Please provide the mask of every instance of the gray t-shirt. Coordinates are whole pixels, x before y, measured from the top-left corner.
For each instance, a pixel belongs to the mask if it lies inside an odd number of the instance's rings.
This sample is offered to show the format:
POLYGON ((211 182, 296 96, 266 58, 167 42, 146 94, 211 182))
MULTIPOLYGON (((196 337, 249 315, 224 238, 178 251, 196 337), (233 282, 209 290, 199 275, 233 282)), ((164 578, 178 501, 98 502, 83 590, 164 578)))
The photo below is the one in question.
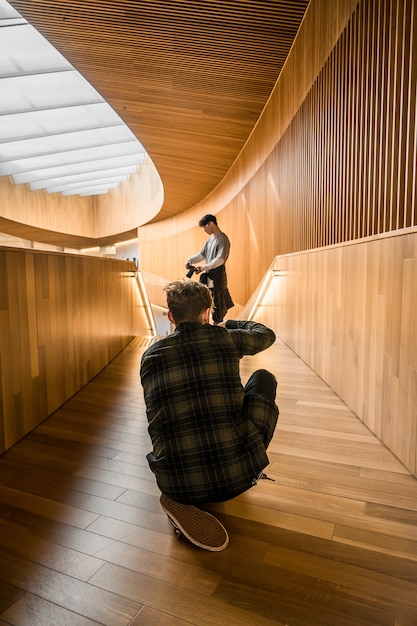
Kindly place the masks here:
POLYGON ((225 233, 222 232, 217 235, 210 236, 199 253, 188 259, 188 262, 193 264, 205 259, 206 263, 204 270, 214 269, 220 266, 224 263, 226 263, 230 250, 230 241, 225 233))

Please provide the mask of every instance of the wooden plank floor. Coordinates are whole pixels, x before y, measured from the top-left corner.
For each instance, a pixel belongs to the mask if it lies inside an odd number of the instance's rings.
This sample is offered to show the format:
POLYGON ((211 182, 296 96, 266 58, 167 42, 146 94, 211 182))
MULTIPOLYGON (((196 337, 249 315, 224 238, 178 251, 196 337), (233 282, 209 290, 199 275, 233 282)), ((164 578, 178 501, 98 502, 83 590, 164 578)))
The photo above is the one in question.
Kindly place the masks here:
POLYGON ((417 626, 417 482, 301 360, 279 341, 265 353, 242 360, 244 381, 256 367, 269 367, 279 378, 278 399, 281 415, 270 450, 269 481, 261 481, 256 487, 230 502, 210 506, 229 530, 230 546, 222 553, 208 553, 176 538, 159 504, 159 493, 144 456, 150 450, 142 391, 139 380, 139 359, 149 340, 138 338, 91 383, 0 459, 0 623, 18 626, 91 626, 96 623, 112 626, 250 625, 327 626, 417 626))

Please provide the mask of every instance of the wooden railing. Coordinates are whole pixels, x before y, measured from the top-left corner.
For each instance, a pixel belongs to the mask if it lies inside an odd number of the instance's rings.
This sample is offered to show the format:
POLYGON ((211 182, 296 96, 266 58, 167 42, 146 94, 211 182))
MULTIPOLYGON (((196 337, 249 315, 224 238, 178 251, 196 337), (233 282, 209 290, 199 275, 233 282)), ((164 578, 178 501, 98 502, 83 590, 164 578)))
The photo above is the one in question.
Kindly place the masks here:
POLYGON ((417 476, 417 326, 414 313, 417 308, 417 227, 393 233, 310 251, 276 257, 271 269, 268 287, 253 313, 253 318, 272 327, 284 342, 311 367, 382 442, 391 450, 413 475, 417 476))
POLYGON ((78 391, 102 369, 137 335, 152 335, 154 331, 149 314, 137 281, 137 270, 132 262, 0 247, 0 383, 1 387, 0 418, 0 453, 9 448, 78 391))

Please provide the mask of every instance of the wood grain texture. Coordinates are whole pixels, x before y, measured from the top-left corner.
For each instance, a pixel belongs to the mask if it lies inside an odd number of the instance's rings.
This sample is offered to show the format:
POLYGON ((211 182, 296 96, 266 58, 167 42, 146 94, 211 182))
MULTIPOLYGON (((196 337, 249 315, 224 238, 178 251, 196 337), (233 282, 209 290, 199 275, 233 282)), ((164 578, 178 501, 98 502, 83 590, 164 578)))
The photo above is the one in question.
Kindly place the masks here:
POLYGON ((36 426, 88 382, 119 353, 138 332, 151 332, 142 293, 136 281, 136 267, 131 262, 49 253, 43 253, 19 249, 5 248, 0 250, 0 268, 2 291, 0 306, 0 377, 1 395, 0 410, 1 432, 0 452, 7 449, 36 426))
POLYGON ((417 425, 416 421, 417 375, 417 338, 415 321, 417 262, 417 229, 407 229, 385 237, 376 237, 354 243, 324 248, 320 250, 278 257, 274 262, 276 276, 270 280, 265 294, 255 313, 255 318, 270 325, 287 344, 321 376, 373 433, 401 460, 411 473, 417 476, 417 425))
MULTIPOLYGON (((89 0, 39 0, 35 3, 13 0, 11 4, 51 41, 112 106, 144 146, 159 171, 165 190, 161 216, 166 217, 180 213, 193 206, 215 188, 235 160, 253 128, 283 67, 308 5, 308 0, 259 0, 252 2, 237 0, 207 0, 203 3, 184 2, 180 5, 169 2, 120 2, 116 0, 96 0, 93 6, 89 0)), ((137 211, 137 225, 141 224, 142 212, 137 211)), ((144 194, 137 189, 136 201, 144 194)), ((118 205, 117 194, 112 198, 118 205)))
POLYGON ((278 378, 279 423, 269 450, 270 464, 266 472, 274 481, 262 481, 254 488, 227 503, 206 505, 208 510, 218 515, 229 531, 230 543, 225 552, 209 554, 176 537, 159 503, 159 492, 145 457, 150 448, 143 395, 139 379, 139 359, 152 338, 137 337, 93 380, 27 436, 0 457, 0 623, 39 626, 47 624, 129 626, 235 625, 259 626, 411 626, 417 622, 417 504, 417 481, 331 390, 299 357, 280 341, 259 356, 243 358, 241 369, 243 382, 260 366, 272 370, 278 378))
POLYGON ((221 228, 231 237, 231 253, 227 264, 230 289, 236 304, 245 306, 276 256, 352 241, 417 225, 416 200, 417 178, 416 90, 417 78, 417 9, 415 1, 371 0, 331 3, 313 0, 310 4, 289 58, 264 111, 244 149, 223 181, 205 200, 191 210, 173 219, 139 228, 142 269, 170 280, 184 274, 184 261, 191 254, 200 249, 205 238, 197 222, 206 213, 216 213, 221 228))
POLYGON ((29 242, 38 242, 58 248, 79 249, 100 246, 112 245, 116 242, 129 240, 136 236, 138 226, 154 217, 158 212, 163 202, 163 189, 160 177, 149 157, 128 180, 104 196, 83 197, 77 196, 63 196, 59 193, 48 194, 45 190, 31 190, 25 184, 15 185, 10 177, 0 176, 0 197, 2 201, 0 208, 0 231, 29 242))

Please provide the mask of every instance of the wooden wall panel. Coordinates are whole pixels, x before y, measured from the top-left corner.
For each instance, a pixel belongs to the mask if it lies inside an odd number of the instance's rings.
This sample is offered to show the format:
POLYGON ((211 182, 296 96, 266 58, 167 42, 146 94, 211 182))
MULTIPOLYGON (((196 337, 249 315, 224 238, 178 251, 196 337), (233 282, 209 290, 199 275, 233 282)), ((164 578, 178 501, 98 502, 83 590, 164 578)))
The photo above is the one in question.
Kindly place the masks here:
POLYGON ((15 185, 10 177, 2 176, 0 180, 0 195, 2 199, 0 211, 0 217, 21 224, 22 233, 25 227, 35 227, 48 230, 52 232, 62 232, 65 226, 68 232, 87 237, 95 236, 94 205, 94 198, 77 196, 65 197, 60 194, 49 194, 42 190, 32 191, 25 185, 15 185))
POLYGON ((197 220, 208 211, 216 214, 221 228, 231 237, 232 249, 228 270, 231 293, 239 305, 245 305, 275 256, 350 241, 416 225, 417 153, 416 115, 417 47, 416 0, 362 0, 349 6, 344 2, 328 4, 312 0, 295 45, 262 117, 236 163, 217 190, 190 212, 173 220, 139 228, 142 269, 171 278, 178 274, 186 254, 197 248, 202 238, 197 220))
MULTIPOLYGON (((172 278, 182 264, 185 251, 197 248, 201 241, 201 233, 197 225, 200 217, 206 213, 216 213, 224 231, 232 235, 232 256, 229 265, 233 294, 237 303, 245 303, 279 250, 277 238, 280 232, 288 234, 298 232, 286 227, 284 216, 281 212, 282 200, 276 184, 274 165, 269 171, 265 170, 268 158, 273 153, 304 101, 357 4, 357 0, 339 0, 333 4, 323 0, 312 0, 307 11, 296 40, 269 101, 246 145, 223 181, 207 198, 194 208, 172 219, 141 227, 138 233, 141 249, 141 263, 144 270, 172 278), (168 264, 164 252, 168 239, 171 250, 172 238, 178 237, 178 242, 173 248, 168 264)), ((314 162, 308 162, 308 168, 314 180, 318 177, 314 162)), ((287 181, 288 186, 294 188, 291 172, 287 181)), ((301 197, 305 203, 309 197, 300 189, 301 197)), ((309 120, 305 117, 305 126, 308 132, 309 120)))
POLYGON ((318 373, 354 412, 402 462, 417 477, 417 335, 415 317, 417 302, 417 229, 413 228, 387 236, 379 236, 362 241, 277 257, 271 267, 277 274, 269 279, 269 286, 254 314, 254 318, 272 327, 277 333, 314 371, 318 373))
MULTIPOLYGON (((227 270, 232 296, 240 308, 249 302, 277 255, 283 263, 279 290, 283 292, 279 307, 270 301, 270 291, 263 297, 262 310, 290 347, 300 354, 415 474, 416 470, 416 325, 413 318, 416 307, 415 234, 408 231, 416 227, 417 151, 416 96, 417 74, 417 0, 340 0, 330 3, 326 0, 311 0, 302 28, 266 108, 245 147, 223 182, 199 205, 183 215, 139 229, 141 269, 152 278, 155 291, 160 280, 171 280, 184 275, 184 258, 199 249, 206 236, 197 225, 200 217, 209 212, 217 214, 220 227, 231 236, 232 248, 227 270)), ((84 376, 91 364, 82 352, 73 356, 84 376)), ((49 353, 44 344, 39 348, 40 369, 47 367, 49 353)), ((88 331, 76 325, 84 344, 90 348, 88 331)), ((49 283, 40 282, 39 287, 48 299, 49 283)), ((42 325, 39 329, 47 339, 51 325, 42 325)), ((12 288, 7 298, 17 303, 17 295, 12 288)), ((52 316, 47 307, 43 307, 46 322, 52 316)), ((17 388, 13 402, 22 404, 17 388)), ((92 303, 84 302, 87 312, 92 303)), ((10 372, 3 374, 10 382, 10 372)))
POLYGON ((144 304, 137 282, 134 263, 130 262, 8 248, 0 248, 0 277, 2 287, 0 297, 0 377, 1 391, 0 414, 0 453, 12 445, 60 406, 98 373, 104 367, 138 334, 149 335, 151 331, 144 304))
POLYGON ((273 327, 289 346, 307 362, 417 477, 417 326, 415 322, 417 273, 416 261, 417 125, 417 0, 360 0, 350 13, 342 10, 334 22, 321 1, 312 0, 297 41, 284 69, 291 74, 294 82, 285 94, 288 76, 284 71, 247 146, 216 193, 180 221, 144 228, 141 259, 166 277, 184 254, 181 241, 189 248, 202 236, 196 225, 200 216, 209 211, 217 215, 220 227, 231 236, 232 253, 227 266, 231 295, 243 307, 239 316, 246 317, 258 303, 256 317, 273 327), (171 254, 168 264, 158 264, 161 250, 168 241, 171 254), (271 278, 268 270, 275 257, 278 276, 271 278), (325 29, 340 33, 331 45, 325 29), (304 91, 298 102, 294 94, 304 91), (313 68, 318 69, 308 85, 313 68))
POLYGON ((78 196, 63 196, 59 193, 48 194, 45 190, 31 191, 25 184, 17 185, 13 184, 11 177, 0 177, 0 231, 27 240, 68 248, 80 249, 97 245, 107 245, 136 236, 136 230, 139 225, 153 218, 159 211, 163 201, 163 191, 161 181, 152 161, 148 158, 145 164, 141 165, 137 173, 130 176, 129 181, 125 182, 105 196, 82 197, 78 196))

